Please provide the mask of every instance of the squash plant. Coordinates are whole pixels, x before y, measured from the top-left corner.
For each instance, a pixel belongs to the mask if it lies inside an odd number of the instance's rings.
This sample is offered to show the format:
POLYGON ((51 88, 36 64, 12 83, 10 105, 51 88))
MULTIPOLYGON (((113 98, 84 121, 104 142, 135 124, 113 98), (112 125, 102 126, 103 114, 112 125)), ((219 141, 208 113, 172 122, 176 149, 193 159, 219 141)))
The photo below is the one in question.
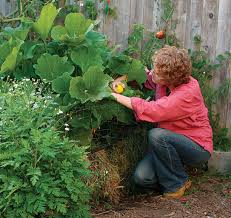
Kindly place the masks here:
MULTIPOLYGON (((63 25, 55 25, 55 19, 59 12, 53 4, 49 3, 42 8, 40 15, 36 21, 29 18, 22 17, 20 25, 16 28, 5 28, 0 34, 0 40, 2 43, 0 46, 0 73, 2 78, 9 76, 19 79, 25 78, 37 78, 44 82, 44 85, 52 89, 56 100, 59 104, 60 110, 69 114, 66 121, 73 127, 72 130, 77 133, 85 132, 89 133, 88 138, 91 138, 91 130, 97 128, 106 121, 110 120, 114 118, 125 123, 133 122, 133 117, 130 111, 129 111, 122 106, 113 102, 111 98, 111 90, 108 85, 113 79, 114 76, 128 74, 129 81, 136 80, 140 86, 145 80, 144 67, 140 61, 120 53, 116 52, 116 49, 110 48, 107 44, 106 37, 94 29, 95 23, 93 20, 87 19, 80 13, 71 13, 67 14, 63 25)), ((127 93, 134 92, 129 86, 127 93)))

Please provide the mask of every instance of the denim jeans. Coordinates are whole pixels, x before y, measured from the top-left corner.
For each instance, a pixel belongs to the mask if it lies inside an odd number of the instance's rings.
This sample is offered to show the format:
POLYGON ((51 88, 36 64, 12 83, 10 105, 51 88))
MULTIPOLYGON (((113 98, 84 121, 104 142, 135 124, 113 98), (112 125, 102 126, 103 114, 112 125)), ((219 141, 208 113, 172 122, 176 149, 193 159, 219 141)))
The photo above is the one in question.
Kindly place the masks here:
POLYGON ((184 169, 184 165, 195 166, 202 164, 208 161, 210 157, 210 153, 204 149, 196 143, 190 139, 180 134, 177 134, 168 130, 159 128, 155 128, 150 130, 148 136, 149 150, 143 159, 139 163, 135 170, 133 177, 133 182, 139 187, 146 189, 154 189, 160 187, 162 192, 173 192, 179 189, 185 183, 188 178, 188 176, 184 169))

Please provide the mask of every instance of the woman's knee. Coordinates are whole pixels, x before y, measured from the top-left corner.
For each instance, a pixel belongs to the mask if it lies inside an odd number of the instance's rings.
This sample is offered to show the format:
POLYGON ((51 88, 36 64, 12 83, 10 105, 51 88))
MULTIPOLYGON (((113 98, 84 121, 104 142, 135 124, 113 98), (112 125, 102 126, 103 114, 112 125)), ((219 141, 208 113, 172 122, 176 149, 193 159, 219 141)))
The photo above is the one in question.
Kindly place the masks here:
POLYGON ((148 139, 149 145, 154 145, 154 146, 158 144, 158 142, 161 142, 166 139, 166 130, 161 128, 154 128, 150 130, 149 129, 148 135, 148 139))
POLYGON ((143 186, 144 186, 145 182, 145 176, 142 172, 141 170, 137 169, 136 170, 133 176, 133 181, 136 185, 143 186))
POLYGON ((139 163, 133 175, 133 182, 137 185, 142 186, 146 186, 156 182, 155 173, 151 163, 149 157, 146 157, 139 163))

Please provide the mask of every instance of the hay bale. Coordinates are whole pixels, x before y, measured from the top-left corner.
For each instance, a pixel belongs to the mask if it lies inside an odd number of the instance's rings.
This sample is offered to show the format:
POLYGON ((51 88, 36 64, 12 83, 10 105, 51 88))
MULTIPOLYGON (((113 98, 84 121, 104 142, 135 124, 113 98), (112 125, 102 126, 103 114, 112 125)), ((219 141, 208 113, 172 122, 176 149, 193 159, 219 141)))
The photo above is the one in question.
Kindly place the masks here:
POLYGON ((120 198, 121 193, 120 192, 121 187, 120 184, 121 181, 119 173, 118 167, 114 165, 109 161, 107 152, 105 150, 101 150, 93 154, 91 154, 90 161, 91 161, 91 165, 90 169, 92 170, 93 174, 91 178, 88 183, 89 186, 92 190, 93 199, 96 200, 103 199, 108 201, 111 203, 118 203, 120 198))

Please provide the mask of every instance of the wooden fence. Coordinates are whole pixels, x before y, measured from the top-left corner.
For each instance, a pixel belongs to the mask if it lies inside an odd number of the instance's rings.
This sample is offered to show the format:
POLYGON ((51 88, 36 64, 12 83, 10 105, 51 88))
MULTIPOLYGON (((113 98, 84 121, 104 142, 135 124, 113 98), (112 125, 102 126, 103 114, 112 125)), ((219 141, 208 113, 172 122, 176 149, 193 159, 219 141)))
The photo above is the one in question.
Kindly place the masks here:
MULTIPOLYGON (((197 34, 202 37, 202 46, 208 53, 213 60, 218 55, 231 50, 231 0, 173 0, 174 6, 174 11, 173 20, 177 22, 176 31, 176 35, 180 42, 182 47, 189 48, 194 48, 193 37, 197 34)), ((117 9, 117 19, 106 17, 100 25, 100 30, 105 33, 112 42, 126 46, 128 36, 134 23, 144 24, 147 30, 152 31, 156 31, 161 20, 160 16, 161 12, 161 0, 111 0, 111 5, 117 9)), ((221 122, 227 127, 231 127, 231 91, 228 100, 218 109, 221 114, 221 122)), ((217 74, 213 81, 214 86, 217 87, 224 79, 229 78, 231 79, 231 66, 226 67, 217 74)), ((4 15, 9 14, 15 6, 15 0, 0 0, 0 12, 4 15)), ((76 0, 66 0, 70 3, 76 0)), ((100 16, 103 17, 102 13, 100 16)))
MULTIPOLYGON (((173 21, 177 22, 176 29, 176 35, 180 42, 182 47, 187 48, 194 48, 194 41, 193 39, 195 35, 200 35, 202 39, 202 46, 212 59, 226 51, 231 51, 231 0, 172 0, 174 7, 173 21)), ((161 0, 113 0, 112 3, 117 9, 118 19, 105 19, 101 26, 101 31, 105 33, 112 42, 119 43, 126 46, 128 36, 134 23, 143 23, 148 31, 157 31, 158 25, 160 24, 161 10, 161 0)), ((221 115, 221 123, 225 126, 231 128, 231 90, 227 102, 223 103, 217 108, 221 115)), ((231 65, 225 67, 217 74, 213 81, 213 86, 218 87, 224 79, 231 79, 231 65)))

